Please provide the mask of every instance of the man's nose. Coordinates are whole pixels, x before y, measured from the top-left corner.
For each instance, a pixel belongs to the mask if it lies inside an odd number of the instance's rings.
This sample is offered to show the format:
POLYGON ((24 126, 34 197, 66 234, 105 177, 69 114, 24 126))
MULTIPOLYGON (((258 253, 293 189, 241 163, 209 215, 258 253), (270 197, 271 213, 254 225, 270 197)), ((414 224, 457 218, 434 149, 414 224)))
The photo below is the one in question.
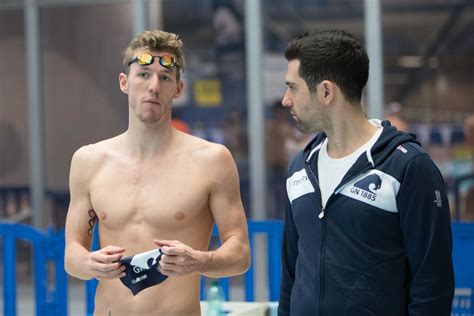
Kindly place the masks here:
POLYGON ((283 97, 282 102, 281 102, 284 107, 291 107, 292 103, 291 99, 288 96, 288 92, 286 91, 283 97))
POLYGON ((159 93, 160 91, 160 85, 158 76, 155 75, 150 78, 149 83, 148 89, 150 93, 159 93))

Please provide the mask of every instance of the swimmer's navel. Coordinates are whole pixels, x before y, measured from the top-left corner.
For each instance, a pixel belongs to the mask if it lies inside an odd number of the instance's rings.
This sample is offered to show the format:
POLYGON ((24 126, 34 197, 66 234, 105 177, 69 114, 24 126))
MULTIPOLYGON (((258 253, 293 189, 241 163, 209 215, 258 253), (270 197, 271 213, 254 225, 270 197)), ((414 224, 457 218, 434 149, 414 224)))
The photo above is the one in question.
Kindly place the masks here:
POLYGON ((180 211, 175 213, 175 218, 178 220, 183 220, 185 216, 183 212, 180 211))

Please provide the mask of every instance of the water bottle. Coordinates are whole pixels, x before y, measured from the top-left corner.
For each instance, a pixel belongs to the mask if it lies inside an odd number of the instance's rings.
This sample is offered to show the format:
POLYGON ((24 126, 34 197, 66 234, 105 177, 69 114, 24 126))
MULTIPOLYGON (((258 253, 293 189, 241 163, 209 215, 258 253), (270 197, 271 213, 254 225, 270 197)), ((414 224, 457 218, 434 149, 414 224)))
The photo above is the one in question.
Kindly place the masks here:
POLYGON ((214 281, 211 285, 209 289, 208 288, 207 297, 208 305, 207 316, 218 316, 223 314, 223 301, 225 300, 224 293, 223 289, 220 284, 219 281, 214 281))

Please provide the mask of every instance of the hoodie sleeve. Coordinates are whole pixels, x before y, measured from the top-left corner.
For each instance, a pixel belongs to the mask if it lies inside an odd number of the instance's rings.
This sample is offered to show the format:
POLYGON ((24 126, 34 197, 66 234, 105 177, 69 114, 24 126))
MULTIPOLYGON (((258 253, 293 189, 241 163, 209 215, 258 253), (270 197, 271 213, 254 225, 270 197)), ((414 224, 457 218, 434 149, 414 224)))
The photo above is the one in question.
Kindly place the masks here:
POLYGON ((403 235, 406 254, 408 260, 410 273, 409 304, 409 315, 450 315, 452 301, 454 293, 454 276, 451 256, 452 248, 452 239, 449 206, 445 188, 445 184, 440 172, 428 155, 424 153, 413 158, 408 164, 403 177, 397 198, 397 202, 400 215, 400 224, 403 235))
POLYGON ((280 296, 278 311, 278 316, 283 316, 290 315, 290 307, 291 293, 295 278, 295 268, 298 255, 298 250, 297 246, 298 238, 296 227, 293 220, 291 209, 291 204, 287 198, 286 205, 286 217, 283 235, 282 252, 282 276, 280 296))

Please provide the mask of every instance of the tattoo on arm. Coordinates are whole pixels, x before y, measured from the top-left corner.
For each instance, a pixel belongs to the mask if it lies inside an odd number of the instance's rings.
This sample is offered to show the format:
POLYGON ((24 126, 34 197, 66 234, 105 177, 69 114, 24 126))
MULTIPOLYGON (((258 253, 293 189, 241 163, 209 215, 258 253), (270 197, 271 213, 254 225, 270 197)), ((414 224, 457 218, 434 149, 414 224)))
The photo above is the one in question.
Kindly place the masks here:
POLYGON ((88 211, 88 213, 90 218, 88 222, 89 226, 88 231, 88 235, 91 236, 93 235, 93 231, 95 224, 97 221, 97 216, 94 210, 92 209, 88 211))

